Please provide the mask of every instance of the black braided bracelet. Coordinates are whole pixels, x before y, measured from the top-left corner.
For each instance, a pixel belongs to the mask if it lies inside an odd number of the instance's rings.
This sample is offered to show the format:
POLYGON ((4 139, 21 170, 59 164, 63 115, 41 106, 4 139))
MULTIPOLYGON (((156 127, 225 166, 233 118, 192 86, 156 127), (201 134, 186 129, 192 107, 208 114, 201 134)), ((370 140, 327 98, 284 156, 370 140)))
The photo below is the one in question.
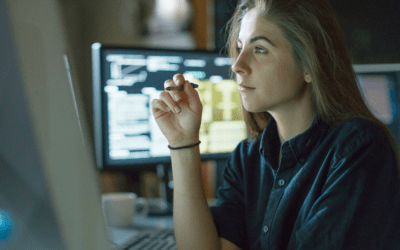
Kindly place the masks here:
POLYGON ((181 149, 190 148, 194 147, 200 144, 202 142, 200 141, 197 143, 196 143, 180 147, 170 147, 172 146, 168 145, 168 148, 172 150, 177 150, 181 149))

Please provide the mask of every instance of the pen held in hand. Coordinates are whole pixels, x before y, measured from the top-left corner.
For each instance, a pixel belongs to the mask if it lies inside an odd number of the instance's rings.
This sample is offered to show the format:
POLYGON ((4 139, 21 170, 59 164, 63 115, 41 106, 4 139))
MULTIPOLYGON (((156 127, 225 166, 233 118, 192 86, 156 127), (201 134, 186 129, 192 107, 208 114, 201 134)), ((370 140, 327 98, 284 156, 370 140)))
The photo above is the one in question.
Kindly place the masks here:
MULTIPOLYGON (((179 85, 181 86, 177 86, 169 87, 165 88, 165 90, 170 91, 174 90, 183 91, 184 89, 183 85, 179 85)), ((197 84, 191 83, 191 86, 194 88, 198 88, 199 86, 197 84)))

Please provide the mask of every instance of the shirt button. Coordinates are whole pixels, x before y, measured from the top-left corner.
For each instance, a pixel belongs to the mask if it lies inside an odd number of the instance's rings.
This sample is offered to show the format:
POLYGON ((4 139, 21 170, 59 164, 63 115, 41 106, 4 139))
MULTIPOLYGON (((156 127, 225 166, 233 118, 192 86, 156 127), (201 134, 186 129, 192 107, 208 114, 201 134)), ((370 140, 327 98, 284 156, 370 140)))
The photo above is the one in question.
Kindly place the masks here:
POLYGON ((285 184, 285 180, 281 179, 278 181, 278 185, 280 186, 284 186, 285 184))
POLYGON ((265 234, 266 233, 267 233, 269 229, 268 226, 264 226, 263 230, 265 234))

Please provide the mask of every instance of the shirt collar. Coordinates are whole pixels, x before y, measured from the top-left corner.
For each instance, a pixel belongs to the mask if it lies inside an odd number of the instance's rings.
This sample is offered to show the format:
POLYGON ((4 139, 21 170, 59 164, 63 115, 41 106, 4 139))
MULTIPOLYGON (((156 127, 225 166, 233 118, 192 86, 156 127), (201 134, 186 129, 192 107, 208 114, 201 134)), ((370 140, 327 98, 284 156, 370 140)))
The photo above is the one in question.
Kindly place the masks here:
MULTIPOLYGON (((291 147, 293 153, 295 158, 300 164, 304 164, 306 159, 312 151, 318 139, 317 132, 318 134, 319 128, 323 128, 323 122, 319 119, 319 115, 316 114, 313 121, 311 125, 307 130, 285 142, 282 146, 286 144, 291 147)), ((272 116, 271 116, 266 127, 263 132, 260 141, 260 154, 269 162, 277 156, 280 145, 276 122, 272 116)))

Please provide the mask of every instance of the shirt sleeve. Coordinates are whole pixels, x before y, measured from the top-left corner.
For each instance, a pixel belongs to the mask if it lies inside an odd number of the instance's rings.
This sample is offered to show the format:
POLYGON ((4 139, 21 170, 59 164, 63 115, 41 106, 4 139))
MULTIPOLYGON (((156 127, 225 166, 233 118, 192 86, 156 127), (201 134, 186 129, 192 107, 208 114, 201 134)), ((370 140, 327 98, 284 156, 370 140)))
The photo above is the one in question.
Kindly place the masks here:
POLYGON ((247 242, 244 208, 243 177, 240 164, 240 153, 237 147, 228 159, 222 178, 222 185, 218 188, 217 195, 218 201, 216 206, 210 208, 217 230, 219 236, 230 241, 242 249, 247 249, 247 242))
POLYGON ((360 138, 345 145, 346 150, 339 154, 336 163, 330 169, 320 196, 312 206, 300 227, 293 230, 289 249, 400 249, 400 182, 395 155, 386 137, 384 135, 360 138))

